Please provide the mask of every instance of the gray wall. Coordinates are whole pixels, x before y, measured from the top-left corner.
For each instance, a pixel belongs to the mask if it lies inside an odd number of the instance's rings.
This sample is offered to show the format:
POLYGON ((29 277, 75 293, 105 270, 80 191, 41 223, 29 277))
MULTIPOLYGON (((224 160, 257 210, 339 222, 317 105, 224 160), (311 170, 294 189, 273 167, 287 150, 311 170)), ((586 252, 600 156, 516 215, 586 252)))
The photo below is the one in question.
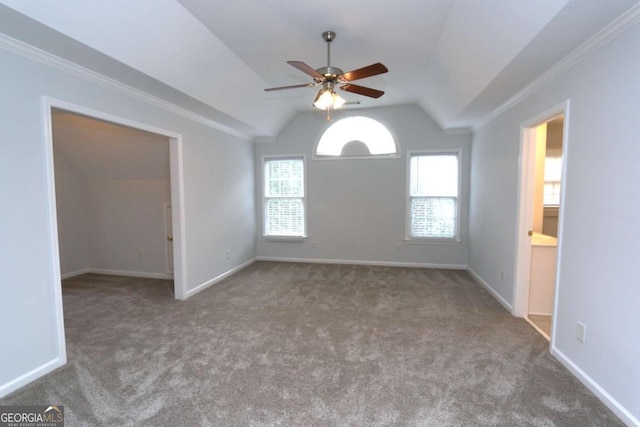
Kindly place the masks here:
POLYGON ((635 26, 479 130, 474 134, 471 167, 470 229, 469 266, 507 302, 514 304, 514 293, 518 191, 518 167, 521 124, 566 100, 570 100, 570 110, 567 116, 569 131, 565 138, 566 174, 565 191, 561 216, 556 328, 553 332, 553 353, 603 397, 607 394, 638 419, 640 415, 640 341, 638 337, 640 290, 635 267, 640 250, 640 169, 637 165, 640 154, 639 86, 640 66, 640 26, 635 26), (584 344, 576 340, 576 325, 579 320, 587 325, 587 338, 584 344), (506 269, 506 280, 502 284, 498 272, 506 269))
POLYGON ((252 143, 202 125, 117 91, 0 48, 0 79, 3 83, 0 101, 0 128, 4 132, 0 144, 0 193, 4 199, 0 240, 0 257, 3 269, 0 304, 0 324, 11 326, 1 328, 0 341, 4 350, 0 354, 0 395, 55 368, 60 362, 61 348, 59 344, 56 317, 55 289, 61 285, 56 282, 49 216, 48 187, 44 120, 42 97, 46 96, 163 129, 182 135, 184 176, 186 288, 192 290, 255 258, 254 156, 252 143), (233 249, 231 260, 225 258, 226 249, 233 249))
MULTIPOLYGON (((400 106, 358 110, 379 119, 389 127, 395 135, 401 152, 401 158, 385 159, 313 159, 313 148, 327 124, 325 112, 317 111, 298 114, 281 132, 275 142, 256 144, 255 154, 258 231, 262 235, 262 157, 268 155, 305 154, 307 171, 307 229, 309 238, 301 242, 274 242, 258 237, 258 254, 259 258, 296 260, 381 263, 386 264, 443 266, 465 268, 467 264, 467 238, 470 142, 470 135, 446 135, 417 105, 400 106), (405 243, 407 150, 423 150, 461 149, 461 243, 452 245, 405 243)), ((333 121, 350 112, 344 110, 334 114, 333 121)))
POLYGON ((86 180, 74 165, 61 153, 54 153, 55 165, 55 178, 57 218, 60 264, 60 268, 62 275, 85 270, 90 266, 87 223, 87 197, 86 180))
POLYGON ((53 141, 60 262, 61 276, 66 277, 91 271, 104 273, 154 277, 167 277, 164 205, 171 202, 169 174, 169 138, 140 131, 56 110, 52 117, 53 141))
POLYGON ((86 182, 87 194, 87 223, 89 252, 90 256, 88 268, 105 273, 112 273, 161 277, 166 273, 164 205, 171 200, 169 180, 150 180, 94 180, 86 182))

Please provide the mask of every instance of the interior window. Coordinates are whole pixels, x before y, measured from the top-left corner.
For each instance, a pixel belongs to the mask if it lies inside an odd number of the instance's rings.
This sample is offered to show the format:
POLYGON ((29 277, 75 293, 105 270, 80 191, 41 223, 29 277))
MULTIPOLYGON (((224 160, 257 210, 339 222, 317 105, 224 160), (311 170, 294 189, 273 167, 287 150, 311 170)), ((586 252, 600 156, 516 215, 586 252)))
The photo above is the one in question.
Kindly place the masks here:
POLYGON ((544 168, 544 189, 543 204, 546 206, 559 206, 560 202, 561 175, 562 163, 562 157, 546 157, 544 168))
POLYGON ((304 157, 299 157, 275 158, 266 158, 264 162, 264 236, 269 237, 305 237, 305 208, 304 185, 304 157))
POLYGON ((349 116, 337 120, 328 127, 321 136, 318 142, 315 153, 316 157, 332 157, 336 158, 345 157, 397 157, 398 153, 395 141, 389 129, 379 121, 367 116, 349 116))
POLYGON ((411 240, 445 240, 454 241, 458 239, 458 230, 459 226, 458 211, 459 185, 459 152, 451 153, 411 153, 409 159, 408 204, 408 211, 407 237, 411 240))

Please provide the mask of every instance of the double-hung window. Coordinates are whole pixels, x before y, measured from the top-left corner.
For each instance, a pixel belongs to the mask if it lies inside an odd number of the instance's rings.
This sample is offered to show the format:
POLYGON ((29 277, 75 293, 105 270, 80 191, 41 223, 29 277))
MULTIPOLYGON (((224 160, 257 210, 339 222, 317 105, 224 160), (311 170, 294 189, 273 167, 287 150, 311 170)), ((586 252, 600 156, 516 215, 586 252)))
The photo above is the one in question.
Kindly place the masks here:
POLYGON ((304 172, 304 156, 292 156, 290 157, 265 158, 263 163, 264 175, 264 237, 281 237, 300 238, 305 237, 305 195, 304 172))
POLYGON ((459 152, 409 152, 408 204, 407 234, 408 240, 451 241, 455 242, 459 240, 459 152))
POLYGON ((544 167, 544 191, 543 202, 544 206, 559 206, 560 202, 561 177, 562 161, 562 157, 546 157, 544 167))

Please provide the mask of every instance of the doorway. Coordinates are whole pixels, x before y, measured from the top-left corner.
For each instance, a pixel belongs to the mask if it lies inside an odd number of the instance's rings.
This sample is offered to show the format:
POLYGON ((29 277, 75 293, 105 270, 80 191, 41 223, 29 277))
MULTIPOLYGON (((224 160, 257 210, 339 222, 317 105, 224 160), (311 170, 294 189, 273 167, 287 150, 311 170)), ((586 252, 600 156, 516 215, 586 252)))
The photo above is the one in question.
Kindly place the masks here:
POLYGON ((517 254, 516 260, 515 307, 514 314, 524 318, 545 338, 552 341, 553 334, 560 262, 558 255, 561 244, 562 202, 564 195, 564 166, 566 159, 568 101, 529 121, 522 126, 520 169, 520 194, 517 254))
MULTIPOLYGON (((54 257, 53 262, 60 266, 57 210, 56 206, 55 173, 53 146, 53 116, 56 111, 62 111, 100 122, 145 132, 167 138, 169 142, 169 175, 170 197, 169 204, 173 206, 172 214, 170 219, 173 245, 171 253, 174 285, 173 292, 176 299, 186 299, 184 268, 184 242, 185 228, 183 223, 184 213, 183 187, 182 148, 182 137, 178 134, 148 125, 62 101, 43 97, 43 109, 45 121, 45 140, 47 156, 47 172, 49 185, 50 217, 52 246, 54 257)), ((58 283, 55 293, 60 305, 56 312, 62 326, 61 287, 61 276, 59 267, 55 271, 54 283, 58 283)), ((143 251, 137 251, 138 261, 148 255, 143 251)), ((164 230, 160 230, 160 240, 165 240, 164 230)), ((160 222, 164 229, 165 220, 161 215, 160 222)), ((157 251, 164 253, 164 244, 157 251)), ((165 207, 161 205, 157 207, 157 212, 165 207)))

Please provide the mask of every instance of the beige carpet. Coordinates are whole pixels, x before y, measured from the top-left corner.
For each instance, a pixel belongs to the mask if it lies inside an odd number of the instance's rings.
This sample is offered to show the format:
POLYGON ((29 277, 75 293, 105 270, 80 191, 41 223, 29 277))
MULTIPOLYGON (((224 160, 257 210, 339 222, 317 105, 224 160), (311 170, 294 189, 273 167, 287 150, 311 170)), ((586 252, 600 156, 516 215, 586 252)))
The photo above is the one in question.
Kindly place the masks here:
POLYGON ((552 316, 548 315, 541 315, 529 314, 528 317, 529 321, 530 321, 543 331, 549 336, 551 336, 552 316))
POLYGON ((65 281, 63 291, 69 362, 66 366, 5 398, 0 404, 64 404, 67 426, 529 426, 622 426, 615 416, 548 353, 548 342, 525 321, 511 316, 465 272, 446 270, 258 262, 184 302, 173 301, 169 281, 86 275, 65 281))

